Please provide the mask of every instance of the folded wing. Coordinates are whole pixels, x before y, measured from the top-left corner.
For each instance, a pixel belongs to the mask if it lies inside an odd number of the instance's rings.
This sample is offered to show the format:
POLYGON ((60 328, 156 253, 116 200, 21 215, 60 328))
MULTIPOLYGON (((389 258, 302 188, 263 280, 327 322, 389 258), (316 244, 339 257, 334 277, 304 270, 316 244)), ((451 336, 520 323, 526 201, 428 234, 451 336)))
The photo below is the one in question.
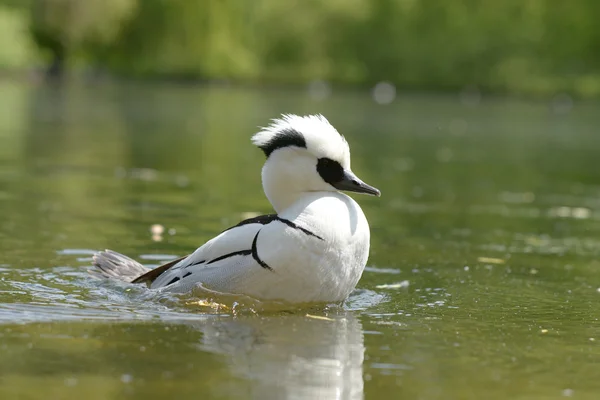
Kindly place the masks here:
POLYGON ((161 288, 177 284, 177 290, 185 287, 192 282, 200 282, 210 285, 217 281, 219 286, 228 282, 219 282, 223 279, 234 279, 241 278, 253 264, 259 265, 253 257, 252 253, 253 241, 260 230, 265 225, 277 219, 277 215, 265 215, 246 220, 233 227, 228 229, 206 243, 189 256, 169 266, 165 265, 157 268, 136 279, 134 282, 151 282, 151 288, 161 288))

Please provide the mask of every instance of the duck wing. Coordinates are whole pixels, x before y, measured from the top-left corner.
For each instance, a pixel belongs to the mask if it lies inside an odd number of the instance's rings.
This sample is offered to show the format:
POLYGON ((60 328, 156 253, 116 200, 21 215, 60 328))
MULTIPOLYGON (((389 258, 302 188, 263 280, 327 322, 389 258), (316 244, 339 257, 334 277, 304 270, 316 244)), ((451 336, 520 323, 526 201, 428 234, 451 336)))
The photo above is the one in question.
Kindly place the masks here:
POLYGON ((189 257, 188 255, 168 262, 153 269, 152 269, 140 276, 130 282, 136 284, 139 283, 151 283, 159 276, 171 268, 175 265, 189 257))
POLYGON ((152 288, 159 288, 171 285, 185 278, 189 281, 198 279, 190 276, 202 270, 204 276, 211 270, 216 269, 225 264, 229 264, 233 261, 239 263, 245 257, 252 259, 252 249, 253 241, 262 227, 278 219, 277 214, 268 214, 247 219, 228 229, 206 243, 189 256, 179 259, 158 267, 134 280, 133 283, 150 282, 152 288))

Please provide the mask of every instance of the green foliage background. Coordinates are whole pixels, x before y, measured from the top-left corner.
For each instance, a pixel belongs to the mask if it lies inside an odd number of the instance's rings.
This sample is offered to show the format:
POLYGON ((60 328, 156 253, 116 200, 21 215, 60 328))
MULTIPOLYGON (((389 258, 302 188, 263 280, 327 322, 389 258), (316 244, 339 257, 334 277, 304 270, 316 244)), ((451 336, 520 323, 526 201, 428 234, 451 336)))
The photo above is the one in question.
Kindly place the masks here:
POLYGON ((544 95, 564 91, 583 96, 600 96, 600 23, 600 2, 596 0, 327 0, 10 0, 0 0, 0 67, 14 68, 45 64, 59 49, 66 54, 67 65, 91 67, 116 75, 143 78, 174 78, 227 79, 244 82, 301 83, 316 79, 351 85, 370 85, 383 79, 405 88, 423 90, 456 90, 472 84, 488 91, 544 95))

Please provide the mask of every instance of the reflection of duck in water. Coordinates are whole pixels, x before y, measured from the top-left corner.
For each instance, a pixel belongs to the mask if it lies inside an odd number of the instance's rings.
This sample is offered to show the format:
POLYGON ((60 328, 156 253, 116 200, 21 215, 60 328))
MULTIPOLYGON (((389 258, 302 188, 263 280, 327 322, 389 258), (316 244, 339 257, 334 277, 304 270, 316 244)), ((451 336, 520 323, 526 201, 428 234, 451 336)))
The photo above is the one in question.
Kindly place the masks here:
POLYGON ((267 317, 210 318, 201 322, 198 328, 205 333, 199 348, 203 350, 224 355, 230 364, 234 375, 251 381, 251 398, 268 399, 272 398, 351 399, 363 397, 363 373, 362 369, 364 350, 364 344, 361 324, 352 313, 340 313, 327 319, 316 319, 301 315, 291 315, 267 317))
POLYGON ((380 196, 380 192, 360 180, 350 169, 350 153, 348 143, 323 116, 287 116, 276 120, 254 136, 252 140, 268 156, 262 171, 262 182, 265 193, 277 213, 248 219, 225 231, 199 248, 192 254, 149 271, 139 263, 123 255, 109 251, 96 254, 93 262, 104 276, 137 283, 149 283, 151 288, 186 293, 199 285, 219 292, 247 295, 257 299, 296 302, 342 302, 355 287, 363 271, 369 254, 370 234, 368 223, 360 207, 353 199, 338 190, 343 190, 380 196))

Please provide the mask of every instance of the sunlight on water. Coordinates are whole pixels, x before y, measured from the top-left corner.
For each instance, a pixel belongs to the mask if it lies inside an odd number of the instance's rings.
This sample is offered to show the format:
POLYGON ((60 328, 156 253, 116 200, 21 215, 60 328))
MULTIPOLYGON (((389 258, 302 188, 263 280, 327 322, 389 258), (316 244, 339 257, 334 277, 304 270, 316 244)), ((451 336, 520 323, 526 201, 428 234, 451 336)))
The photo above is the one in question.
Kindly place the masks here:
MULTIPOLYGON (((19 276, 15 276, 13 268, 0 271, 1 287, 0 293, 5 304, 0 304, 0 323, 17 322, 79 320, 101 320, 105 319, 118 320, 197 320, 199 315, 215 314, 236 316, 258 314, 262 315, 284 311, 294 313, 304 314, 312 309, 319 313, 331 309, 341 309, 338 305, 292 304, 259 301, 245 296, 223 294, 197 287, 191 294, 179 294, 150 290, 144 285, 135 285, 95 278, 86 272, 92 259, 77 257, 83 255, 93 255, 93 251, 82 249, 64 249, 56 253, 73 257, 78 267, 54 267, 49 272, 37 269, 19 272, 19 276), (27 302, 13 302, 16 297, 27 300, 27 302)), ((386 299, 383 295, 367 290, 358 290, 349 298, 345 308, 352 310, 361 310, 375 305, 386 299)), ((160 260, 173 258, 166 255, 142 255, 140 259, 160 260)))
POLYGON ((592 128, 600 123, 595 106, 575 102, 568 114, 554 115, 545 104, 488 99, 478 93, 476 102, 459 97, 406 97, 396 92, 394 102, 381 107, 366 93, 325 93, 318 85, 300 93, 226 88, 68 85, 62 88, 14 84, 0 98, 10 112, 0 114, 0 369, 0 398, 37 398, 43 390, 45 397, 72 399, 139 398, 408 398, 413 399, 597 398, 597 361, 600 356, 600 279, 600 173, 595 168, 600 139, 592 128), (107 248, 128 254, 150 267, 192 252, 197 246, 243 218, 272 211, 259 187, 263 155, 248 142, 256 127, 283 112, 323 112, 351 143, 354 170, 385 193, 380 199, 356 196, 370 222, 372 238, 370 260, 357 289, 343 305, 292 306, 200 291, 186 296, 150 291, 146 287, 96 279, 88 273, 93 252, 107 248))

